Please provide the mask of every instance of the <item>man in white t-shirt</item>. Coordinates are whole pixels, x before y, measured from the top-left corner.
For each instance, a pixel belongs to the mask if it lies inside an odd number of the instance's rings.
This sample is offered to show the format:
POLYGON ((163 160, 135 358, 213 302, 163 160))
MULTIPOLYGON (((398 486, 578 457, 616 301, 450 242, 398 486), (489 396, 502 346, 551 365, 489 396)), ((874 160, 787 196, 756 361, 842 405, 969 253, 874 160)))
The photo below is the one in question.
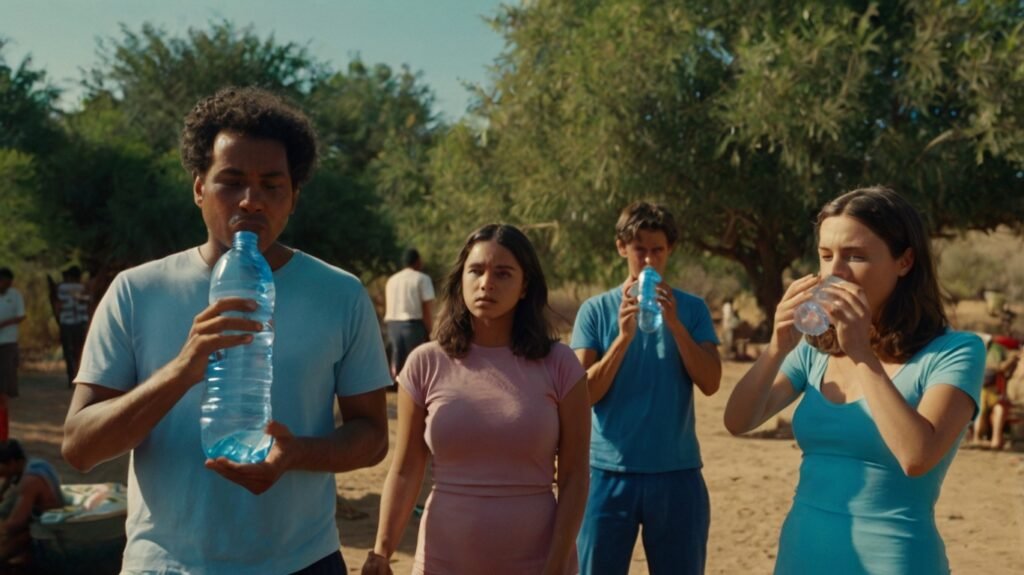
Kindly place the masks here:
POLYGON ((421 272, 422 260, 417 250, 411 248, 404 251, 402 259, 403 269, 388 279, 385 290, 385 320, 387 328, 392 374, 393 378, 399 374, 408 356, 414 348, 428 341, 432 326, 432 312, 431 305, 435 297, 433 285, 429 276, 421 272))
POLYGON ((0 268, 0 441, 7 441, 9 434, 8 398, 18 397, 18 385, 17 374, 19 358, 18 353, 18 324, 25 319, 24 301, 20 293, 12 287, 14 276, 9 268, 0 268))

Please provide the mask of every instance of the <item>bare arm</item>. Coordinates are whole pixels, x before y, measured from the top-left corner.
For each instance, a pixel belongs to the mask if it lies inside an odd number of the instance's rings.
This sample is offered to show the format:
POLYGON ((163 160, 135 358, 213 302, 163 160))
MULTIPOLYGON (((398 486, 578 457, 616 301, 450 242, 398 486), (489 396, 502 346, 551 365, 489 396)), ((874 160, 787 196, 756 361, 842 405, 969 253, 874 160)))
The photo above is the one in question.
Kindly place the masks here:
POLYGON ((41 498, 48 486, 42 478, 29 475, 23 478, 19 485, 17 499, 11 512, 2 524, 2 530, 4 534, 12 534, 24 529, 28 526, 36 501, 41 498))
POLYGON ((588 495, 589 482, 590 404, 587 397, 588 389, 585 378, 575 384, 572 389, 559 404, 559 438, 557 475, 558 495, 553 537, 544 570, 544 574, 559 575, 568 571, 566 567, 571 555, 582 520, 588 495))
POLYGON ((790 404, 799 396, 787 377, 778 371, 786 355, 771 346, 757 358, 754 364, 740 380, 730 395, 724 414, 724 423, 728 431, 734 435, 739 435, 753 430, 775 415, 790 404))
POLYGON ((598 403, 608 392, 621 366, 629 347, 635 336, 637 328, 637 323, 635 317, 639 309, 637 299, 629 295, 631 287, 636 283, 636 278, 630 277, 623 286, 623 297, 620 304, 618 319, 619 333, 603 356, 599 356, 598 351, 591 349, 579 349, 575 352, 581 364, 587 372, 589 397, 591 405, 598 403))
POLYGON ((292 470, 314 471, 340 473, 375 465, 384 459, 388 449, 388 428, 385 390, 383 388, 357 395, 337 398, 343 422, 332 435, 323 438, 311 437, 299 437, 299 446, 288 467, 292 470))
POLYGON ((925 392, 917 409, 910 406, 891 380, 871 345, 872 313, 862 287, 846 282, 825 288, 827 293, 833 297, 827 310, 834 324, 839 345, 854 365, 854 378, 860 385, 875 422, 884 441, 907 476, 920 476, 931 470, 947 453, 973 416, 975 402, 965 392, 951 385, 933 385, 925 392))
POLYGON ((587 372, 589 396, 589 400, 592 405, 600 401, 607 393, 611 387, 628 349, 629 343, 620 335, 614 342, 602 358, 598 359, 598 351, 590 349, 579 349, 575 352, 581 364, 587 372))
POLYGON ((792 282, 776 309, 772 338, 766 350, 736 385, 729 398, 724 415, 724 424, 728 431, 736 436, 756 428, 794 401, 799 396, 787 377, 779 372, 783 360, 798 344, 801 336, 794 326, 794 311, 802 303, 811 297, 810 291, 818 282, 817 276, 809 275, 792 282))
POLYGON ((861 381, 865 398, 881 435, 887 446, 899 462, 905 474, 912 477, 923 475, 932 469, 947 453, 973 416, 974 402, 967 393, 951 385, 934 385, 928 388, 916 410, 909 405, 889 378, 876 358, 875 362, 859 362, 856 367, 856 377, 861 381))
POLYGON ((98 382, 78 382, 65 420, 62 456, 79 471, 88 471, 98 464, 122 455, 140 444, 150 432, 191 387, 203 379, 210 354, 214 351, 247 343, 252 340, 251 334, 223 335, 223 330, 256 331, 262 329, 261 323, 241 318, 221 316, 224 311, 250 311, 255 308, 255 302, 238 298, 226 298, 208 307, 195 318, 191 332, 179 355, 157 371, 147 380, 126 393, 104 386, 98 382))
POLYGON ((432 305, 432 300, 422 302, 422 320, 426 329, 428 340, 431 337, 433 324, 432 305))
POLYGON ((399 385, 398 396, 398 421, 395 454, 384 484, 374 552, 384 558, 390 557, 398 547, 406 528, 422 484, 429 453, 424 437, 426 413, 425 409, 414 402, 409 394, 403 387, 399 385))
POLYGON ((720 386, 722 371, 722 365, 717 346, 709 342, 697 343, 684 327, 677 331, 673 330, 672 333, 685 368, 694 383, 705 396, 710 396, 717 392, 720 386))
POLYGON ((87 472, 97 465, 126 453, 140 444, 150 432, 193 384, 169 375, 170 368, 165 367, 148 380, 128 393, 94 384, 78 382, 71 401, 64 426, 64 435, 61 451, 63 457, 71 466, 80 471, 87 472))
POLYGON ((710 396, 717 392, 720 386, 722 368, 721 359, 716 346, 709 342, 698 343, 693 338, 689 331, 679 319, 674 291, 666 282, 657 286, 658 300, 661 306, 665 324, 672 336, 682 360, 683 366, 692 381, 706 396, 710 396))

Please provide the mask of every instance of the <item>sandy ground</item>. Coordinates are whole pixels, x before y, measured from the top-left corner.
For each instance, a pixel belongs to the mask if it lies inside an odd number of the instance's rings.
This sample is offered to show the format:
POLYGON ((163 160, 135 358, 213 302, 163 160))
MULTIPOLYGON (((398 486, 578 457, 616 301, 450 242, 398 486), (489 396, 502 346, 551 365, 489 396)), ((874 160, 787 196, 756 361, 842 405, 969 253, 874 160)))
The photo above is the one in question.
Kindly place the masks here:
MULTIPOLYGON (((712 522, 708 553, 708 574, 770 573, 773 566, 779 529, 789 506, 797 476, 800 453, 792 439, 741 439, 732 437, 722 428, 721 417, 728 394, 749 364, 726 363, 721 392, 710 398, 697 398, 698 429, 705 465, 704 471, 712 502, 712 522)), ((945 541, 954 574, 1018 574, 1024 562, 1024 453, 1012 451, 993 452, 962 449, 950 469, 937 509, 937 522, 945 541)), ((73 470, 60 459, 59 448, 63 420, 70 393, 61 373, 23 373, 20 398, 13 401, 12 436, 22 440, 31 454, 55 461, 66 483, 125 481, 127 457, 110 462, 84 475, 73 470)), ((374 538, 382 484, 390 462, 390 456, 378 466, 338 476, 338 526, 349 571, 357 573, 374 538)), ((398 574, 410 572, 418 528, 414 517, 392 565, 398 574)), ((641 547, 636 548, 630 573, 647 573, 647 567, 641 547)), ((389 414, 395 418, 394 395, 389 394, 389 414)))

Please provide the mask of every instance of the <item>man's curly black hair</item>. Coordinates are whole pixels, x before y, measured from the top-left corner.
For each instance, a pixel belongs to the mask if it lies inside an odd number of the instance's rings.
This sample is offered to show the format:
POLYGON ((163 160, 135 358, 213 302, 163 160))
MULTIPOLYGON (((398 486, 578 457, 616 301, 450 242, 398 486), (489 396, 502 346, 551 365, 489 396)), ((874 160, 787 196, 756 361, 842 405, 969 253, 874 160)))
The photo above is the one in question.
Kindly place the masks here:
POLYGON ((255 138, 262 138, 278 141, 286 148, 290 174, 293 187, 298 188, 309 180, 317 163, 318 155, 315 129, 307 116, 297 108, 271 92, 256 87, 228 87, 198 102, 186 117, 180 143, 182 164, 194 178, 206 173, 212 163, 213 147, 216 136, 223 131, 255 138))

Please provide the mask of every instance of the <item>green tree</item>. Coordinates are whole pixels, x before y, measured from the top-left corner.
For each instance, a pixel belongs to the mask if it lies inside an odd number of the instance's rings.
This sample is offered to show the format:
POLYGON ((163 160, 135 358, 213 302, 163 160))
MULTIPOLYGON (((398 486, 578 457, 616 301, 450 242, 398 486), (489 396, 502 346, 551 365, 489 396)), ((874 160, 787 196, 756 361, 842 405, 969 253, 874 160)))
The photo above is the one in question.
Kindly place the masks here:
POLYGON ((99 65, 91 70, 85 80, 88 100, 109 93, 117 101, 127 126, 141 135, 145 142, 156 149, 165 150, 176 147, 183 118, 197 101, 227 86, 259 86, 300 101, 328 72, 326 65, 314 59, 305 47, 292 42, 280 43, 272 36, 263 39, 250 27, 240 28, 225 20, 211 23, 207 29, 190 28, 183 37, 171 36, 163 29, 146 22, 137 33, 122 24, 120 37, 101 39, 98 44, 99 65))
POLYGON ((101 62, 86 79, 87 95, 82 108, 65 122, 72 142, 63 158, 63 185, 52 188, 52 203, 63 208, 52 228, 68 246, 77 246, 94 265, 119 269, 202 241, 202 224, 191 198, 189 178, 178 164, 177 142, 184 116, 198 100, 228 85, 258 85, 286 96, 307 111, 315 121, 324 144, 321 168, 303 190, 298 209, 284 240, 360 274, 380 273, 396 251, 394 235, 381 193, 406 187, 393 167, 404 157, 424 157, 433 125, 430 95, 408 69, 394 75, 387 66, 366 67, 359 59, 350 64, 348 73, 332 72, 327 65, 312 58, 304 47, 258 36, 251 28, 238 29, 229 22, 219 22, 177 38, 147 23, 139 33, 122 27, 121 37, 104 40, 100 47, 101 62), (377 185, 387 174, 389 185, 377 185))
POLYGON ((93 97, 82 111, 66 115, 65 123, 66 145, 47 154, 47 163, 53 167, 41 194, 46 210, 41 210, 39 221, 43 224, 49 245, 64 258, 73 255, 93 273, 108 275, 126 267, 184 248, 202 238, 202 224, 191 201, 190 180, 181 167, 175 150, 163 150, 150 146, 139 133, 124 128, 122 112, 114 99, 108 95, 93 97))
POLYGON ((347 249, 348 257, 361 258, 361 268, 387 272, 397 267, 398 243, 415 243, 422 239, 414 235, 432 186, 428 172, 429 151, 435 143, 437 131, 444 129, 433 113, 433 96, 417 74, 404 67, 397 71, 382 63, 371 67, 356 59, 349 63, 346 73, 335 73, 313 90, 308 100, 320 133, 324 161, 321 170, 322 177, 345 183, 339 185, 351 198, 337 198, 338 203, 356 206, 355 198, 366 198, 366 204, 355 212, 345 209, 336 213, 348 213, 356 225, 343 231, 332 221, 333 234, 366 235, 366 241, 379 249, 359 254, 347 249))
MULTIPOLYGON (((814 214, 825 201, 856 185, 890 184, 922 208, 936 233, 955 228, 990 228, 1001 223, 1019 226, 1024 213, 1024 6, 1014 0, 950 2, 915 0, 885 3, 749 1, 542 0, 504 8, 493 21, 509 46, 495 64, 493 85, 481 92, 477 112, 485 126, 467 170, 490 156, 491 193, 502 194, 511 220, 528 224, 557 222, 558 272, 581 279, 606 279, 613 256, 611 233, 618 210, 631 200, 646 197, 668 203, 681 225, 683 243, 701 253, 719 255, 741 264, 769 321, 783 292, 783 272, 811 252, 814 214)), ((453 191, 438 183, 433 195, 441 203, 453 191)))
POLYGON ((32 68, 31 57, 24 58, 16 67, 9 66, 3 54, 6 41, 0 36, 0 148, 11 148, 34 154, 45 152, 59 140, 59 128, 55 120, 56 114, 54 105, 59 95, 58 90, 47 83, 44 71, 32 68))
POLYGON ((58 91, 46 82, 45 72, 32 67, 31 57, 26 57, 15 67, 9 66, 3 54, 6 41, 0 37, 0 260, 10 262, 40 259, 47 251, 47 245, 40 227, 41 198, 40 192, 49 169, 45 161, 50 153, 62 144, 62 140, 55 107, 58 91))
POLYGON ((12 265, 16 262, 35 260, 45 252, 47 246, 37 223, 34 200, 38 186, 34 163, 32 157, 16 150, 0 148, 0 261, 0 265, 12 265))

